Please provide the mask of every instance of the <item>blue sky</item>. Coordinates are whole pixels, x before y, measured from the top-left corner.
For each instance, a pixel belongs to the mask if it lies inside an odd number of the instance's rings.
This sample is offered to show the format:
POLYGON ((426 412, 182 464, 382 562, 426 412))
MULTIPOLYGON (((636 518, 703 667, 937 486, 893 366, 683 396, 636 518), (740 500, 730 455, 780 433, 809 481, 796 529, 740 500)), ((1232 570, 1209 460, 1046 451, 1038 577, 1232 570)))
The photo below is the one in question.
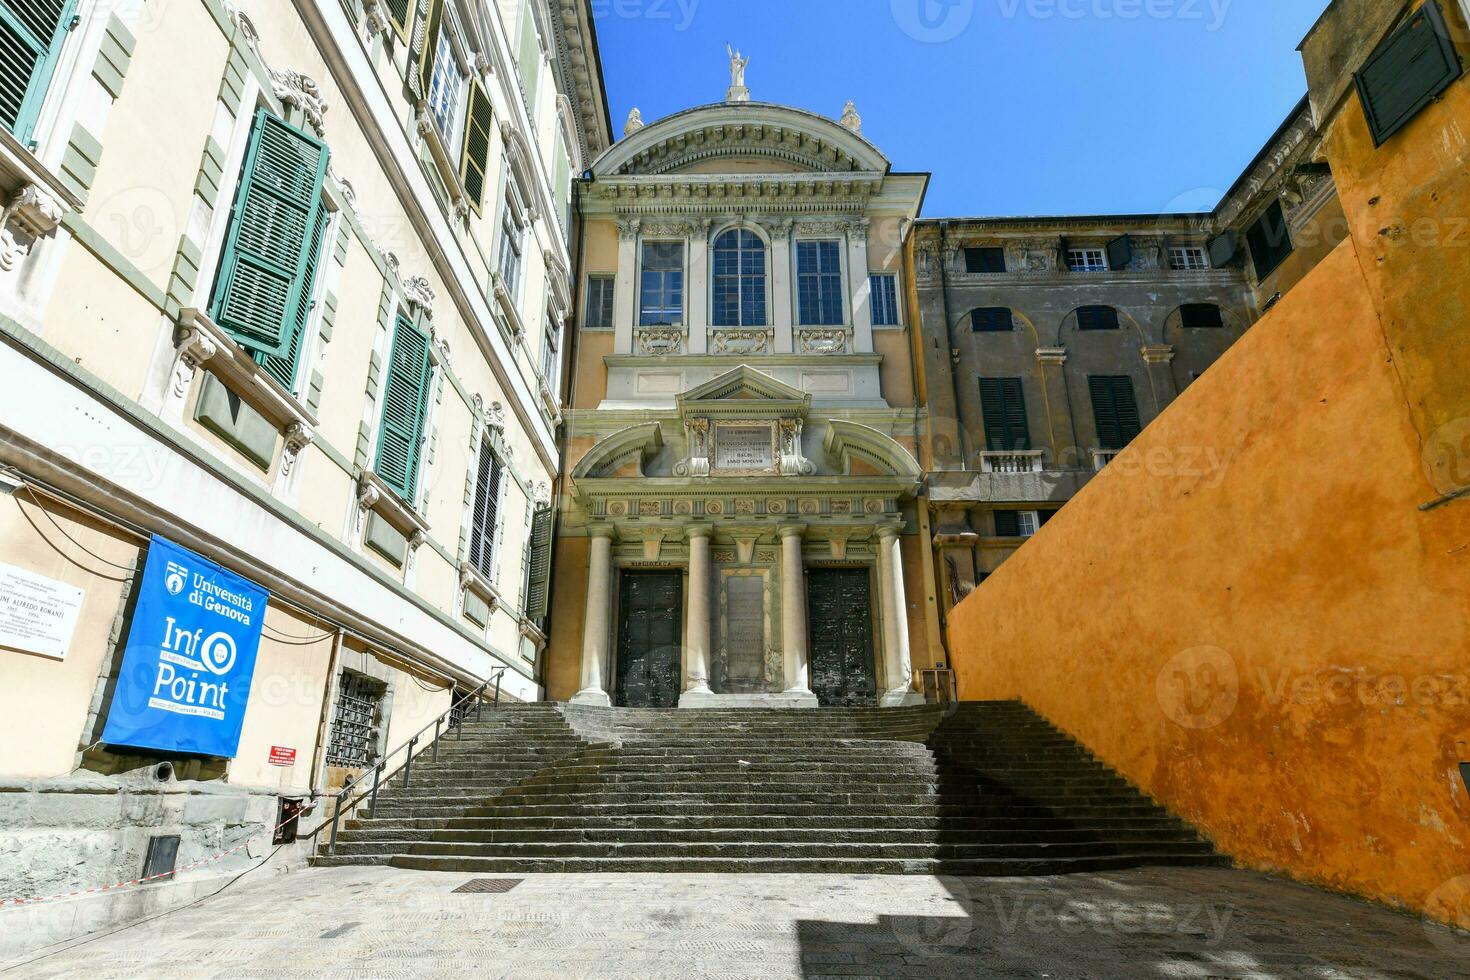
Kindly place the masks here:
POLYGON ((1329 0, 593 0, 615 135, 634 105, 648 122, 689 106, 723 100, 728 81, 727 40, 751 59, 746 80, 756 100, 789 104, 836 117, 849 97, 856 102, 867 135, 900 169, 934 172, 925 216, 1124 213, 1203 209, 1214 205, 1306 91, 1297 46, 1329 0))

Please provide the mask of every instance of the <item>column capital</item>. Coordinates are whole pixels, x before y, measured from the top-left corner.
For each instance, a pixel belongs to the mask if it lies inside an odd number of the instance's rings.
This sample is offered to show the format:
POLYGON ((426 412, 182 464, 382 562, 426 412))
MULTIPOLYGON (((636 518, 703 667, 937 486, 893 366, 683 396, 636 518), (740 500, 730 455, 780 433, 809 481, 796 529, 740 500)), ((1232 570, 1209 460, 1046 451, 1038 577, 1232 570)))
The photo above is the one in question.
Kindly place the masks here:
POLYGON ((809 528, 806 524, 787 524, 781 526, 778 530, 779 537, 783 540, 790 537, 803 537, 809 528))
POLYGON ((684 533, 687 538, 691 540, 698 538, 711 538, 714 531, 713 525, 707 524, 692 524, 684 527, 684 533))
POLYGON ((880 539, 886 541, 898 538, 903 531, 904 525, 901 523, 885 523, 877 526, 877 532, 880 539))
POLYGON ((587 526, 587 533, 590 538, 598 538, 615 539, 617 535, 617 531, 615 526, 611 524, 592 524, 587 526))
POLYGON ((1064 347, 1054 347, 1050 348, 1039 348, 1035 351, 1038 362, 1045 364, 1064 364, 1067 358, 1067 349, 1064 347))

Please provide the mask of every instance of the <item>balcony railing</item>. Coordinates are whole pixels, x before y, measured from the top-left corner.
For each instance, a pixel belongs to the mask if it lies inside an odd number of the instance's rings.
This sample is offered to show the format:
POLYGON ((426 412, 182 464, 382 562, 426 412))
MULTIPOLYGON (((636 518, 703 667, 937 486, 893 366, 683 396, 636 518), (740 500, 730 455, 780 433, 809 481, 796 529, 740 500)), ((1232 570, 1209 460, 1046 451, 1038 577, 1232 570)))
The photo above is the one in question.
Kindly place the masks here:
POLYGON ((1099 472, 1121 452, 1121 449, 1109 449, 1093 448, 1091 452, 1094 470, 1099 472))
POLYGON ((1038 473, 1043 471, 1043 450, 983 451, 979 453, 982 473, 1016 474, 1021 473, 1038 473))

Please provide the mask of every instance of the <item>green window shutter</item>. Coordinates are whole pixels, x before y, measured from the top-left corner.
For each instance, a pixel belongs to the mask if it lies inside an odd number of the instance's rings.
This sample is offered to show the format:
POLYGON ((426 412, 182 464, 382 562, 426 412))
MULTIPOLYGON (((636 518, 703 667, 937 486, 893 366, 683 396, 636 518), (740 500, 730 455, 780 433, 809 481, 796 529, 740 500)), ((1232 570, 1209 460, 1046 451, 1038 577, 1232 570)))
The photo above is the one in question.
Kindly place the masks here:
POLYGON ((23 144, 29 141, 75 8, 75 0, 0 0, 0 122, 12 131, 23 144))
POLYGON ((996 537, 1021 537, 1019 512, 1012 510, 997 510, 993 512, 995 524, 996 537))
POLYGON ((1022 451, 1030 449, 1029 430, 1024 402, 1022 382, 1021 378, 981 378, 980 383, 982 410, 988 451, 1022 451))
POLYGON ((536 507, 530 539, 530 551, 529 586, 527 591, 526 616, 535 621, 543 620, 547 616, 552 543, 552 507, 544 505, 536 507))
POLYGON ((502 481, 502 465, 487 441, 482 441, 478 460, 476 486, 471 515, 469 562, 488 579, 494 580, 494 547, 497 537, 499 500, 502 481))
POLYGON ((381 429, 375 471, 381 480, 410 502, 415 495, 431 376, 430 338, 401 313, 397 318, 385 390, 381 429))
POLYGON ((522 5, 520 50, 517 61, 525 92, 526 101, 529 107, 535 110, 540 71, 541 52, 533 9, 530 0, 525 0, 522 5))
POLYGON ((428 5, 423 18, 416 22, 411 49, 415 59, 412 63, 416 66, 416 75, 409 81, 412 88, 420 98, 428 98, 434 70, 440 32, 442 26, 444 6, 443 0, 428 0, 428 5))
POLYGON ((1100 449, 1123 449, 1142 430, 1131 378, 1127 376, 1089 376, 1088 381, 1100 449))
POLYGON ((400 39, 407 40, 409 25, 414 9, 414 0, 386 0, 386 4, 392 24, 400 39))
POLYGON ((1380 146, 1403 127, 1462 75, 1462 67, 1439 4, 1429 0, 1375 50, 1354 78, 1375 145, 1380 146))
POLYGON ((460 175, 471 205, 477 213, 481 213, 486 190, 493 120, 493 110, 490 98, 477 79, 472 82, 466 117, 466 131, 463 145, 460 175))
POLYGON ((243 345, 262 355, 289 356, 297 323, 303 323, 320 246, 322 201, 321 190, 328 159, 328 149, 319 141, 262 110, 258 112, 249 143, 214 292, 211 317, 243 345))
POLYGON ((309 259, 301 292, 289 328, 289 340, 285 351, 280 354, 256 353, 255 358, 268 374, 282 385, 288 392, 295 393, 294 385, 299 366, 300 353, 313 303, 316 270, 322 250, 323 238, 329 215, 326 208, 320 208, 308 247, 309 259))

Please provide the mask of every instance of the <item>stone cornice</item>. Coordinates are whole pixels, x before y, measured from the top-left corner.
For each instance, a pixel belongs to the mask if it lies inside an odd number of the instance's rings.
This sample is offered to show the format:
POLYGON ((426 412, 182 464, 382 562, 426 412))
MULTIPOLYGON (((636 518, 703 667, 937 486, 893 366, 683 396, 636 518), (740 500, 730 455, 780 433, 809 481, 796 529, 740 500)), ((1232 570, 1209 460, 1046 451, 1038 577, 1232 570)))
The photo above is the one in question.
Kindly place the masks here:
POLYGON ((548 0, 554 34, 555 64, 562 76, 562 91, 568 94, 574 110, 573 114, 584 160, 592 160, 606 150, 614 139, 607 108, 602 73, 588 0, 548 0))
POLYGON ((862 210, 882 191, 884 178, 876 173, 853 174, 682 174, 669 176, 600 178, 584 187, 582 197, 590 213, 613 213, 630 216, 659 213, 687 215, 704 211, 727 212, 734 210, 819 211, 836 212, 862 210))

